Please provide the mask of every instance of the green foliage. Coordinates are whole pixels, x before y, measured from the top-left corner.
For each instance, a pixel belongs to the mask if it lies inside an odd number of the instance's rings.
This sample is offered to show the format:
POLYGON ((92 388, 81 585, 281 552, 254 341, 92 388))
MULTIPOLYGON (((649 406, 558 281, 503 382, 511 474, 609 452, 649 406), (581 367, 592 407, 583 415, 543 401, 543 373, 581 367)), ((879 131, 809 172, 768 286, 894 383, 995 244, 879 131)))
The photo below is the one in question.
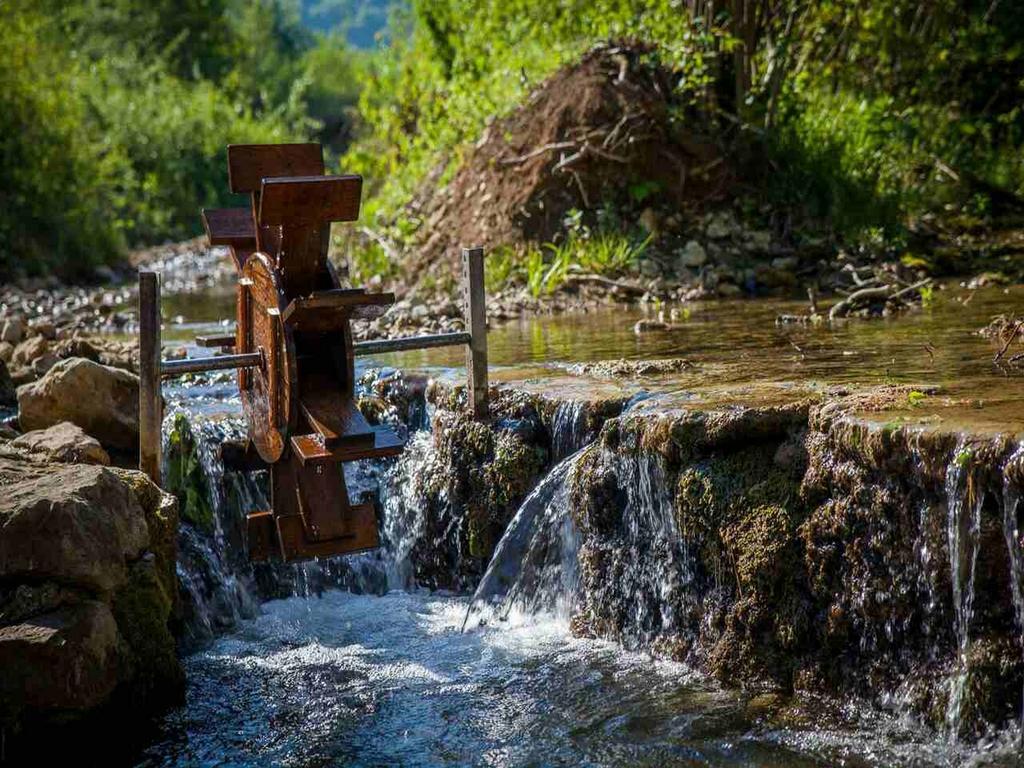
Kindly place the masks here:
MULTIPOLYGON (((514 108, 544 77, 598 41, 631 37, 651 46, 650 56, 676 70, 678 94, 723 119, 723 129, 738 123, 767 153, 769 166, 760 193, 763 201, 790 211, 798 233, 818 223, 874 247, 899 244, 907 218, 963 204, 975 215, 990 215, 994 209, 985 183, 1024 193, 1024 17, 1006 4, 942 0, 924 5, 910 0, 831 0, 823 4, 765 0, 744 18, 729 14, 734 4, 685 4, 668 0, 601 0, 552 3, 539 0, 414 0, 411 10, 393 18, 391 43, 372 63, 359 106, 363 131, 343 162, 345 169, 363 172, 375 186, 365 211, 380 227, 402 221, 403 232, 412 229, 403 208, 425 175, 440 167, 439 184, 449 179, 470 143, 476 141, 490 121, 514 108), (692 7, 719 9, 713 18, 689 15, 692 7)), ((630 192, 641 205, 653 190, 638 184, 630 192)))
POLYGON ((636 265, 646 249, 650 239, 636 240, 615 231, 591 236, 585 236, 574 233, 558 244, 548 243, 542 247, 530 246, 519 250, 508 247, 498 248, 488 255, 485 280, 488 292, 495 293, 521 284, 532 297, 537 298, 554 293, 574 274, 619 275, 636 265))
POLYGON ((23 275, 54 274, 66 278, 88 277, 98 265, 119 259, 128 247, 199 234, 199 207, 231 204, 226 188, 225 153, 228 143, 306 140, 317 135, 340 150, 349 136, 344 126, 357 98, 360 61, 332 37, 315 38, 299 24, 297 8, 291 0, 152 0, 76 0, 72 2, 9 0, 3 6, 4 25, 0 27, 0 192, 0 281, 23 275))

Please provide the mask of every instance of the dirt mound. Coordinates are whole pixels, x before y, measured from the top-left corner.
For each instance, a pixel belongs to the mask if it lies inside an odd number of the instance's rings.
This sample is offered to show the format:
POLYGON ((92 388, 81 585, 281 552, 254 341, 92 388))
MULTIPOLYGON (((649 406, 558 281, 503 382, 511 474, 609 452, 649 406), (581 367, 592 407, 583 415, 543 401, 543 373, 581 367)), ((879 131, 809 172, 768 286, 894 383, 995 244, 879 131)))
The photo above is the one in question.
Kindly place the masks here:
POLYGON ((650 62, 646 48, 621 44, 597 47, 544 82, 518 110, 489 126, 446 189, 438 193, 436 178, 427 180, 410 206, 423 221, 409 282, 415 282, 438 262, 454 263, 460 246, 481 245, 492 248, 498 245, 550 241, 563 231, 566 214, 575 208, 587 214, 610 205, 617 210, 655 205, 696 211, 725 197, 736 176, 721 149, 700 126, 700 116, 678 120, 685 111, 673 91, 674 76, 668 71, 650 62))

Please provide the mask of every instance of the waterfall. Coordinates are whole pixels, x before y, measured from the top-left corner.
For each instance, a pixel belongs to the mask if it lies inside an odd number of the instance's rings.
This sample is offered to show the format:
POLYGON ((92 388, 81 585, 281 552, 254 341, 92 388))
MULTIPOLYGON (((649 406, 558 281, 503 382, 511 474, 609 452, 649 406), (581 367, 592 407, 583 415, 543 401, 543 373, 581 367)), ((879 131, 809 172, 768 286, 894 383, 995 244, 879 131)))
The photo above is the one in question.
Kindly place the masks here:
POLYGON ((433 465, 437 457, 430 431, 417 431, 411 436, 403 453, 387 473, 382 484, 384 517, 383 524, 386 581, 389 589, 411 589, 415 584, 414 549, 421 541, 426 533, 427 523, 426 517, 427 505, 424 485, 432 473, 441 470, 433 465))
POLYGON ((954 629, 957 646, 957 668, 950 681, 950 692, 946 715, 946 723, 952 739, 958 739, 961 722, 961 713, 968 676, 967 664, 970 647, 970 624, 973 617, 975 568, 979 548, 982 506, 984 495, 973 486, 970 469, 971 449, 961 440, 947 469, 945 487, 947 502, 947 530, 954 613, 954 629))
POLYGON ((584 451, 578 450, 558 463, 523 501, 495 549, 492 559, 474 594, 467 612, 467 621, 475 604, 500 603, 499 615, 504 618, 513 608, 527 613, 552 612, 567 618, 573 606, 579 590, 578 559, 579 536, 568 505, 568 486, 584 451))
POLYGON ((575 453, 589 443, 594 438, 587 428, 587 418, 588 412, 586 404, 582 401, 576 400, 569 400, 558 403, 552 419, 551 430, 551 453, 553 462, 558 462, 575 453))
POLYGON ((618 488, 625 496, 618 546, 621 551, 621 574, 613 592, 626 597, 627 603, 622 630, 623 640, 628 646, 636 647, 647 644, 659 636, 675 634, 683 630, 682 606, 690 598, 689 589, 694 577, 693 563, 679 530, 671 493, 673 485, 667 480, 662 458, 641 450, 606 455, 605 460, 618 479, 618 488))
POLYGON ((181 500, 179 514, 177 572, 183 612, 183 642, 186 647, 193 646, 232 626, 240 619, 253 617, 258 613, 259 594, 244 551, 245 512, 266 507, 265 493, 259 479, 253 473, 226 473, 219 449, 225 441, 243 439, 246 427, 238 417, 209 418, 189 415, 182 409, 169 410, 164 422, 163 487, 175 491, 181 500))

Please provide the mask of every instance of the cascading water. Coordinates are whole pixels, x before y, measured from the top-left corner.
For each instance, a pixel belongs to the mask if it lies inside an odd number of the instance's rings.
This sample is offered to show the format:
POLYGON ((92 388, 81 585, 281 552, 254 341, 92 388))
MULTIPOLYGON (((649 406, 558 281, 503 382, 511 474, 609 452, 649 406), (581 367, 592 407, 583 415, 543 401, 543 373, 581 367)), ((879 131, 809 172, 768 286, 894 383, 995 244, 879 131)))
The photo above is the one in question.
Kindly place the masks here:
POLYGON ((946 473, 947 531, 954 613, 954 629, 957 646, 957 667, 950 681, 950 691, 946 714, 946 722, 951 738, 955 741, 960 731, 962 710, 968 675, 967 665, 970 648, 970 626, 973 615, 975 592, 975 569, 979 547, 981 523, 981 513, 984 496, 973 484, 971 476, 971 449, 962 441, 957 447, 946 473))
POLYGON ((412 557, 414 548, 419 545, 426 531, 426 508, 423 484, 431 473, 437 469, 433 466, 436 456, 431 434, 427 431, 418 431, 411 435, 404 452, 384 478, 382 490, 384 515, 383 528, 385 554, 384 561, 388 589, 412 589, 415 585, 415 567, 412 557))
POLYGON ((184 617, 183 643, 188 647, 209 639, 243 618, 251 618, 258 613, 259 595, 250 569, 244 559, 243 532, 244 510, 265 508, 267 503, 259 479, 253 473, 226 473, 219 448, 225 441, 242 439, 246 425, 238 418, 190 418, 182 409, 170 410, 164 421, 164 465, 162 470, 165 486, 176 490, 182 499, 178 543, 177 573, 181 592, 184 617))
POLYGON ((524 500, 496 548, 490 563, 473 596, 463 624, 465 629, 473 607, 496 602, 501 604, 500 616, 506 616, 513 608, 529 614, 545 612, 568 617, 578 593, 578 558, 579 536, 568 505, 568 486, 584 451, 579 450, 558 463, 524 500))
POLYGON ((587 428, 587 405, 581 400, 568 400, 559 403, 556 407, 552 420, 551 431, 552 435, 551 446, 552 459, 553 463, 558 462, 581 449, 593 439, 587 428))

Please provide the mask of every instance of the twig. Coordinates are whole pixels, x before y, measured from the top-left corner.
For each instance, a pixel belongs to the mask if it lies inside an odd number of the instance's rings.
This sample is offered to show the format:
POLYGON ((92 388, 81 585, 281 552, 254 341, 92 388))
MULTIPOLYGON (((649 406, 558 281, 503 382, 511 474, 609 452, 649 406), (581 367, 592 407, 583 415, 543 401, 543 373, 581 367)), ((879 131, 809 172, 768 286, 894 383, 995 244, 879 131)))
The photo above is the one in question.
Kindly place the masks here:
POLYGON ((864 288, 854 292, 832 307, 829 312, 829 320, 833 320, 837 318, 845 317, 856 303, 877 298, 888 298, 890 289, 890 285, 878 287, 864 288))
POLYGON ((1017 338, 1024 322, 1020 321, 1016 321, 1013 326, 1013 328, 1002 347, 996 355, 993 361, 994 363, 999 362, 1008 350, 1013 341, 1017 338))
POLYGON ((543 154, 547 152, 573 148, 576 148, 576 142, 567 141, 557 142, 549 143, 533 150, 523 155, 511 158, 506 158, 498 161, 504 165, 518 165, 543 154))
POLYGON ((570 172, 574 178, 579 188, 584 206, 587 210, 591 207, 588 196, 581 179, 579 175, 575 170, 571 170, 570 172))
POLYGON ((932 283, 932 278, 925 278, 898 291, 888 298, 891 302, 900 299, 905 295, 921 289, 932 283))

